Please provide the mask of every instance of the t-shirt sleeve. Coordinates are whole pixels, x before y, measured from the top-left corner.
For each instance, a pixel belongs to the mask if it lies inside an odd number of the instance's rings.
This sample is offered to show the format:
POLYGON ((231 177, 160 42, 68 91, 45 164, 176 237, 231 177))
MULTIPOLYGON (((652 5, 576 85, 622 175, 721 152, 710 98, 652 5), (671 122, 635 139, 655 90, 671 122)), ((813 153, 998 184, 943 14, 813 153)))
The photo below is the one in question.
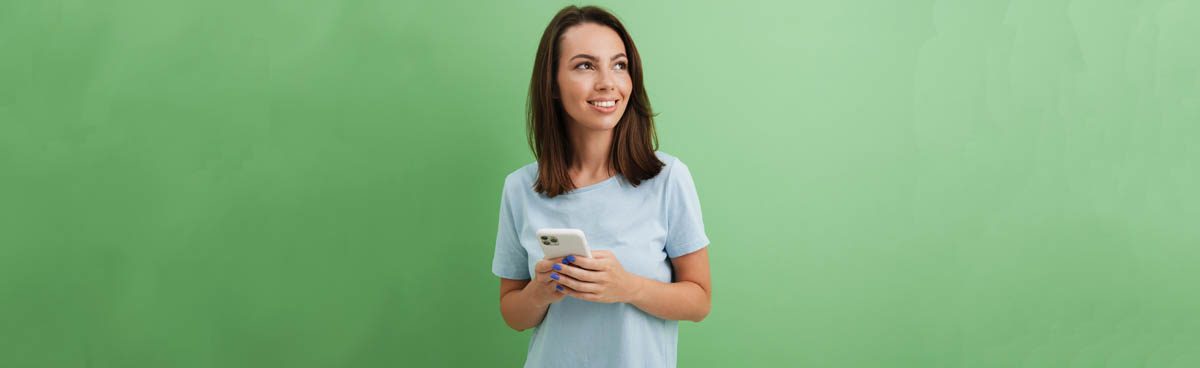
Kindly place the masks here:
POLYGON ((667 228, 668 233, 665 247, 669 257, 674 258, 694 252, 703 248, 709 244, 709 240, 705 234, 700 203, 690 171, 682 161, 676 161, 670 171, 665 191, 666 198, 667 228))
POLYGON ((503 278, 518 280, 530 279, 527 262, 527 253, 520 243, 514 219, 513 202, 512 193, 514 188, 509 186, 514 185, 511 180, 506 180, 501 200, 499 219, 496 242, 492 267, 492 272, 496 275, 503 278))

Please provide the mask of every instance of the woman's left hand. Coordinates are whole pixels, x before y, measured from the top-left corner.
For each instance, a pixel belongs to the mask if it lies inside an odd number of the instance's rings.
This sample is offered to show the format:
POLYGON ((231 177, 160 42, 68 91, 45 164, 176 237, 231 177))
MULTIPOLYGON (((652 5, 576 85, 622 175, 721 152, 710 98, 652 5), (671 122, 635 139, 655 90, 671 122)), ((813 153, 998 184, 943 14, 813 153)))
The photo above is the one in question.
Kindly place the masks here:
POLYGON ((633 302, 640 290, 642 278, 626 271, 617 259, 610 251, 604 250, 591 251, 593 258, 578 256, 571 256, 564 259, 562 264, 555 264, 554 271, 551 275, 552 280, 561 286, 563 292, 570 296, 580 299, 602 303, 633 302))

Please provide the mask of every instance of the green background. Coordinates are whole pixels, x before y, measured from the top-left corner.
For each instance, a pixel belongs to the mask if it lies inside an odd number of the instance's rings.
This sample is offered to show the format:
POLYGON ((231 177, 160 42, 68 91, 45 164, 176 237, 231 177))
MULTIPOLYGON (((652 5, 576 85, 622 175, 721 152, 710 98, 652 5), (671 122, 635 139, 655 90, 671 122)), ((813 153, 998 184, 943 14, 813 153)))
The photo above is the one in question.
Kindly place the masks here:
MULTIPOLYGON (((1200 367, 1200 143, 1200 1, 825 1, 612 2, 603 4, 623 19, 643 54, 647 90, 657 111, 662 148, 690 165, 703 204, 714 282, 713 312, 702 323, 680 323, 680 366, 949 367, 1200 367)), ((251 367, 520 366, 530 334, 506 328, 498 311, 498 279, 490 273, 503 176, 532 160, 522 132, 525 97, 537 41, 561 2, 11 0, 0 2, 0 367, 251 367)))

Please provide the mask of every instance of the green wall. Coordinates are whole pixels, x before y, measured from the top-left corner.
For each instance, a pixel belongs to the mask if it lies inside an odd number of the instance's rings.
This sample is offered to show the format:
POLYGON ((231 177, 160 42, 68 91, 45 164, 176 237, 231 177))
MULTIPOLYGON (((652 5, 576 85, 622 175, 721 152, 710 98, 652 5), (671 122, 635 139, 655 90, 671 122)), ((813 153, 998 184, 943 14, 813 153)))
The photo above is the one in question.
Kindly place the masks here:
MULTIPOLYGON (((712 314, 701 323, 680 323, 680 366, 947 367, 1200 367, 1200 36, 1198 1, 829 1, 606 2, 624 20, 641 50, 663 149, 691 166, 705 213, 715 290, 712 314)), ((498 280, 490 271, 503 176, 532 160, 523 136, 523 110, 535 48, 543 28, 563 2, 53 0, 0 1, 0 367, 257 367, 520 366, 530 333, 508 330, 498 312, 498 280)))

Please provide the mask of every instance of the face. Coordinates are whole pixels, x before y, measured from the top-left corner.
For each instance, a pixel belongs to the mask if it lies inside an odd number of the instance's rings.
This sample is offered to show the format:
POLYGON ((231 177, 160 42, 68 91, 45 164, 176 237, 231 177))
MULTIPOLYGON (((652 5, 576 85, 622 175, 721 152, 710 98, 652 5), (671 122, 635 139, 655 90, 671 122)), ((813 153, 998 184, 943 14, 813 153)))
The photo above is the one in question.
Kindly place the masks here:
POLYGON ((625 53, 625 47, 619 35, 609 27, 593 23, 583 23, 569 28, 561 35, 559 46, 560 53, 557 74, 558 97, 568 115, 571 129, 580 128, 592 130, 612 130, 624 113, 632 87, 628 58, 625 53))

